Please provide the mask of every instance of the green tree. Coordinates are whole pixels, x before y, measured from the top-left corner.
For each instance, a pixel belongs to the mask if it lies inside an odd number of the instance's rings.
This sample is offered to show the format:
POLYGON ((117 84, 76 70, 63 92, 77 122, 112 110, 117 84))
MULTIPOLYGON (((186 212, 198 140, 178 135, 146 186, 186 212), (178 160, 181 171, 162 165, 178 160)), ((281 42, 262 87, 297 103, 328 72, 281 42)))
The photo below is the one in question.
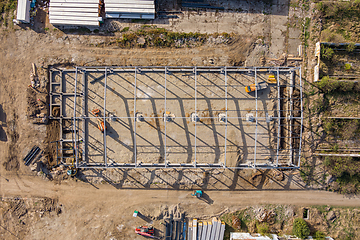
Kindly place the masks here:
POLYGON ((298 237, 303 239, 308 236, 309 236, 310 232, 310 230, 307 224, 304 219, 300 218, 296 218, 294 221, 293 226, 293 230, 292 230, 294 235, 298 237))

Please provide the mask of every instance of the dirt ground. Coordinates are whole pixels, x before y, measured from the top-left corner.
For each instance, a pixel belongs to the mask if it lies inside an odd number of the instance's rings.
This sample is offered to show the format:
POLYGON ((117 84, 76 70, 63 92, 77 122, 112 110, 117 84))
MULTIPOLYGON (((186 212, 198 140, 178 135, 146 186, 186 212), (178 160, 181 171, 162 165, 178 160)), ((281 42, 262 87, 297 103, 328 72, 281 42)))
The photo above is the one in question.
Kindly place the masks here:
POLYGON ((144 220, 132 217, 133 210, 137 210, 152 220, 155 227, 162 230, 160 223, 165 212, 178 204, 187 217, 196 217, 200 219, 206 219, 226 213, 236 211, 253 204, 290 204, 300 206, 305 206, 313 204, 343 206, 360 206, 359 198, 349 198, 329 192, 319 191, 263 191, 259 192, 249 191, 207 191, 207 201, 199 200, 191 196, 189 191, 157 190, 146 191, 142 190, 119 190, 108 184, 91 184, 69 180, 64 180, 59 185, 36 176, 17 176, 13 174, 1 178, 1 191, 2 199, 0 203, 1 217, 0 221, 2 228, 0 232, 3 239, 17 239, 14 235, 22 239, 63 239, 69 236, 73 239, 94 239, 94 235, 98 239, 143 239, 134 233, 134 227, 147 224, 144 220), (14 196, 9 198, 3 196, 14 196))

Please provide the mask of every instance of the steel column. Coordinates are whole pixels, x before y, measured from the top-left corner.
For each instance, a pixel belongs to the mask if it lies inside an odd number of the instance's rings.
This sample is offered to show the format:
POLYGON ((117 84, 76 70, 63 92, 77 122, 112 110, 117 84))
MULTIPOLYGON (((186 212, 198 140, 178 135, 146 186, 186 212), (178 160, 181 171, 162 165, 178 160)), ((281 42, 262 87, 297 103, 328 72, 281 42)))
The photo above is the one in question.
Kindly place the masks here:
POLYGON ((106 135, 106 99, 107 81, 107 67, 105 67, 105 74, 104 91, 104 102, 103 113, 104 129, 103 133, 104 143, 104 155, 105 165, 108 166, 107 159, 107 152, 106 135))
POLYGON ((74 100, 74 104, 73 123, 74 141, 74 146, 75 159, 76 168, 78 165, 78 150, 77 145, 76 128, 76 106, 77 88, 77 79, 78 69, 76 66, 75 79, 75 83, 74 100))
POLYGON ((300 167, 301 153, 302 145, 302 141, 303 125, 303 94, 302 90, 303 92, 302 85, 302 75, 301 68, 299 69, 300 87, 300 91, 301 105, 300 103, 301 107, 301 118, 300 135, 299 151, 298 166, 299 167, 300 167))
POLYGON ((281 110, 280 106, 281 102, 280 101, 280 88, 279 67, 277 70, 277 86, 278 102, 277 106, 278 110, 278 123, 277 140, 277 146, 276 163, 276 167, 278 167, 279 154, 280 140, 280 126, 281 124, 280 119, 281 117, 280 108, 281 110))
POLYGON ((135 73, 134 90, 134 134, 133 132, 134 138, 134 144, 133 149, 134 153, 135 169, 137 166, 137 154, 136 137, 136 103, 137 87, 137 67, 135 67, 135 73))
POLYGON ((224 69, 225 75, 225 110, 226 114, 225 131, 225 145, 224 162, 224 169, 226 166, 227 149, 227 133, 228 117, 228 107, 227 96, 228 92, 227 79, 227 68, 225 65, 224 69))
MULTIPOLYGON (((196 169, 197 161, 197 121, 195 121, 195 134, 194 147, 195 151, 194 156, 194 166, 196 169)), ((193 70, 194 71, 195 89, 195 114, 197 114, 197 67, 195 66, 193 70)))
POLYGON ((167 141, 167 126, 166 122, 167 122, 165 117, 167 109, 166 101, 167 97, 167 67, 165 67, 165 94, 164 111, 164 117, 163 115, 165 128, 164 131, 165 131, 164 142, 164 158, 165 168, 167 165, 167 147, 166 145, 167 141))

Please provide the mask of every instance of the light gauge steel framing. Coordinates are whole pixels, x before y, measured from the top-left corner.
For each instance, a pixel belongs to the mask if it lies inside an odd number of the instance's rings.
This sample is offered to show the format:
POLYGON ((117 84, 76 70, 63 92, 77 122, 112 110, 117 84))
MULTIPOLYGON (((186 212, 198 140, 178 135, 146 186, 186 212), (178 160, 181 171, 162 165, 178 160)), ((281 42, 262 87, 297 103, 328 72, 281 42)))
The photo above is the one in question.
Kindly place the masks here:
MULTIPOLYGON (((73 165, 78 168, 230 168, 234 169, 249 168, 300 168, 301 145, 303 126, 303 103, 301 71, 300 67, 138 67, 107 66, 103 67, 78 67, 71 69, 51 67, 50 72, 50 119, 59 121, 60 128, 59 139, 56 143, 57 162, 66 165, 73 165), (101 110, 102 114, 101 119, 110 127, 115 120, 132 132, 132 146, 120 140, 124 131, 118 130, 116 141, 132 153, 131 160, 120 162, 116 159, 127 158, 117 153, 107 145, 107 141, 114 141, 110 134, 117 130, 104 128, 102 142, 91 135, 91 128, 97 116, 90 116, 89 102, 101 110), (112 115, 106 103, 117 104, 108 99, 107 89, 124 100, 129 108, 129 102, 133 100, 133 111, 120 112, 118 116, 112 115), (138 152, 146 148, 138 143, 137 139, 154 147, 160 156, 158 160, 148 163, 139 158, 138 152), (136 122, 139 111, 138 101, 145 102, 152 99, 153 116, 144 116, 145 123, 136 122), (175 147, 168 142, 176 142, 176 138, 169 128, 175 123, 184 129, 187 139, 187 147, 180 143, 175 147), (159 137, 159 146, 152 143, 153 136, 149 139, 139 134, 137 126, 143 128, 147 124, 156 129, 159 137), (265 94, 258 89, 260 78, 266 82, 268 75, 275 75, 277 81, 275 85, 268 84, 269 90, 265 94), (125 92, 133 92, 133 98, 125 97, 111 88, 108 81, 113 75, 119 79, 110 81, 125 92), (172 117, 168 116, 173 105, 167 103, 175 100, 180 101, 182 113, 172 117), (212 130, 216 147, 207 143, 207 136, 198 137, 208 129, 212 130), (89 149, 97 149, 104 161, 90 160, 89 149), (163 91, 162 97, 156 98, 139 96, 144 95, 148 96, 144 86, 152 91, 163 91), (223 100, 223 109, 205 109, 201 104, 207 100, 207 106, 222 107, 216 101, 223 100), (177 154, 185 157, 188 161, 171 163, 172 156, 177 154), (249 122, 241 113, 255 112, 254 123, 249 122), (204 114, 192 123, 190 113, 183 113, 192 109, 196 114, 204 114), (257 87, 254 93, 245 93, 244 87, 253 84, 257 87), (251 101, 255 101, 255 109, 241 109, 242 103, 251 105, 251 101), (194 89, 193 93, 187 92, 170 79, 176 79, 181 83, 183 88, 194 89), (156 101, 160 101, 164 109, 156 113, 156 101), (178 87, 178 91, 183 91, 186 97, 182 97, 174 92, 173 87, 178 87), (267 101, 272 101, 274 109, 267 109, 267 101), (93 82, 100 84, 97 88, 88 89, 93 82), (90 143, 90 139, 97 144, 102 145, 102 150, 90 143), (224 121, 220 121, 219 112, 225 114, 224 121), (254 133, 245 131, 254 126, 254 133), (154 121, 157 127, 150 125, 148 121, 154 121), (154 76, 163 80, 162 84, 157 81, 154 76), (245 144, 245 139, 253 140, 253 147, 248 140, 245 144), (185 152, 173 151, 177 147, 185 152), (221 95, 217 92, 223 92, 223 97, 212 97, 221 95), (131 76, 131 80, 123 76, 125 74, 131 76), (225 144, 221 145, 219 139, 223 139, 225 144), (110 158, 108 154, 109 150, 114 157, 110 158), (101 76, 97 78, 93 77, 94 73, 101 76), (214 128, 225 130, 221 133, 214 128), (150 80, 157 85, 149 85, 150 80), (68 74, 71 81, 65 80, 68 74), (104 95, 100 96, 101 87, 104 95), (138 79, 144 74, 146 78, 138 79), (201 150, 210 148, 208 152, 201 150), (242 77, 247 81, 243 84, 242 77), (216 155, 213 162, 212 155, 216 155), (217 103, 212 105, 211 100, 217 103), (129 87, 124 87, 125 82, 129 87), (210 124, 205 124, 205 119, 210 124), (194 105, 189 104, 193 101, 194 105)), ((146 157, 146 152, 141 154, 146 157)))

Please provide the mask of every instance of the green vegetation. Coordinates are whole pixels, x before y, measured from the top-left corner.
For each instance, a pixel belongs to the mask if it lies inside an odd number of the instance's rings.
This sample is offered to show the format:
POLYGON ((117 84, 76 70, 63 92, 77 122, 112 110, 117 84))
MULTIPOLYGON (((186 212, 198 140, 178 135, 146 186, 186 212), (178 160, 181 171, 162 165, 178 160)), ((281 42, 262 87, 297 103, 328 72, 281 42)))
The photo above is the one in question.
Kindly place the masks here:
POLYGON ((307 17, 304 20, 303 24, 302 25, 302 31, 303 35, 302 36, 302 40, 306 48, 307 47, 309 46, 308 41, 308 40, 310 36, 310 32, 308 31, 309 29, 311 19, 307 17))
POLYGON ((259 223, 255 226, 257 227, 257 232, 264 236, 269 234, 269 224, 267 223, 259 223))
POLYGON ((11 12, 9 11, 14 10, 15 10, 17 6, 17 0, 4 0, 0 1, 0 9, 1 13, 11 12))
POLYGON ((1 13, 0 18, 0 22, 2 22, 3 23, 5 27, 7 27, 9 22, 12 24, 12 22, 9 18, 14 19, 14 15, 13 13, 17 6, 17 1, 15 0, 1 0, 0 3, 0 9, 1 13))
POLYGON ((305 238, 310 235, 310 230, 307 224, 304 219, 300 218, 296 218, 294 221, 293 226, 293 230, 292 230, 294 235, 300 238, 305 238))
POLYGON ((347 45, 347 51, 349 52, 353 52, 355 49, 355 43, 351 43, 347 45))
POLYGON ((137 46, 144 47, 148 46, 161 47, 181 47, 184 45, 189 47, 195 45, 202 45, 209 36, 217 37, 221 37, 225 39, 230 39, 231 35, 228 33, 218 33, 210 35, 208 34, 203 34, 196 32, 184 33, 174 32, 167 30, 163 28, 158 28, 155 26, 148 25, 144 25, 136 31, 132 31, 127 27, 123 28, 120 32, 122 32, 122 37, 109 44, 116 44, 121 47, 128 48, 137 46))
POLYGON ((325 236, 326 237, 324 233, 320 231, 317 231, 315 234, 315 239, 318 240, 325 240, 325 236))
POLYGON ((129 27, 125 27, 119 32, 125 32, 129 31, 129 27))
POLYGON ((331 61, 334 54, 334 50, 332 48, 328 47, 323 47, 321 50, 321 57, 331 61))
POLYGON ((289 205, 264 205, 266 206, 247 207, 238 211, 221 215, 221 220, 225 222, 225 239, 228 240, 231 232, 240 232, 259 233, 265 236, 271 233, 275 233, 280 236, 285 234, 287 235, 292 234, 302 238, 304 238, 311 234, 314 237, 319 240, 324 239, 325 235, 331 236, 335 239, 357 239, 353 236, 360 236, 360 229, 355 227, 358 222, 360 222, 360 209, 355 207, 338 207, 323 205, 309 206, 305 207, 311 212, 311 218, 305 221, 303 218, 303 208, 299 208, 289 205), (260 223, 258 219, 260 207, 263 214, 265 210, 266 212, 271 213, 269 218, 260 223), (334 212, 336 216, 335 219, 328 220, 328 216, 330 212, 334 212))
POLYGON ((344 119, 324 119, 323 127, 326 134, 331 135, 335 137, 340 140, 353 140, 357 138, 359 136, 360 132, 360 121, 357 119, 344 119))
POLYGON ((327 76, 325 76, 319 81, 315 84, 323 93, 328 94, 344 93, 351 92, 359 92, 360 90, 360 86, 358 82, 348 81, 342 81, 336 80, 327 76))
POLYGON ((360 1, 358 0, 345 2, 344 1, 338 2, 320 2, 316 4, 316 8, 320 11, 324 23, 322 35, 327 35, 322 37, 324 41, 330 41, 335 42, 340 41, 344 42, 344 40, 348 41, 359 42, 360 38, 360 30, 357 26, 360 21, 360 1))
POLYGON ((351 64, 346 63, 344 66, 344 68, 346 71, 350 71, 351 69, 351 64))
POLYGON ((324 158, 324 164, 329 173, 336 177, 336 182, 330 186, 330 190, 337 191, 341 193, 351 194, 359 192, 360 184, 360 168, 358 167, 359 163, 359 158, 349 157, 332 157, 328 156, 324 158))

